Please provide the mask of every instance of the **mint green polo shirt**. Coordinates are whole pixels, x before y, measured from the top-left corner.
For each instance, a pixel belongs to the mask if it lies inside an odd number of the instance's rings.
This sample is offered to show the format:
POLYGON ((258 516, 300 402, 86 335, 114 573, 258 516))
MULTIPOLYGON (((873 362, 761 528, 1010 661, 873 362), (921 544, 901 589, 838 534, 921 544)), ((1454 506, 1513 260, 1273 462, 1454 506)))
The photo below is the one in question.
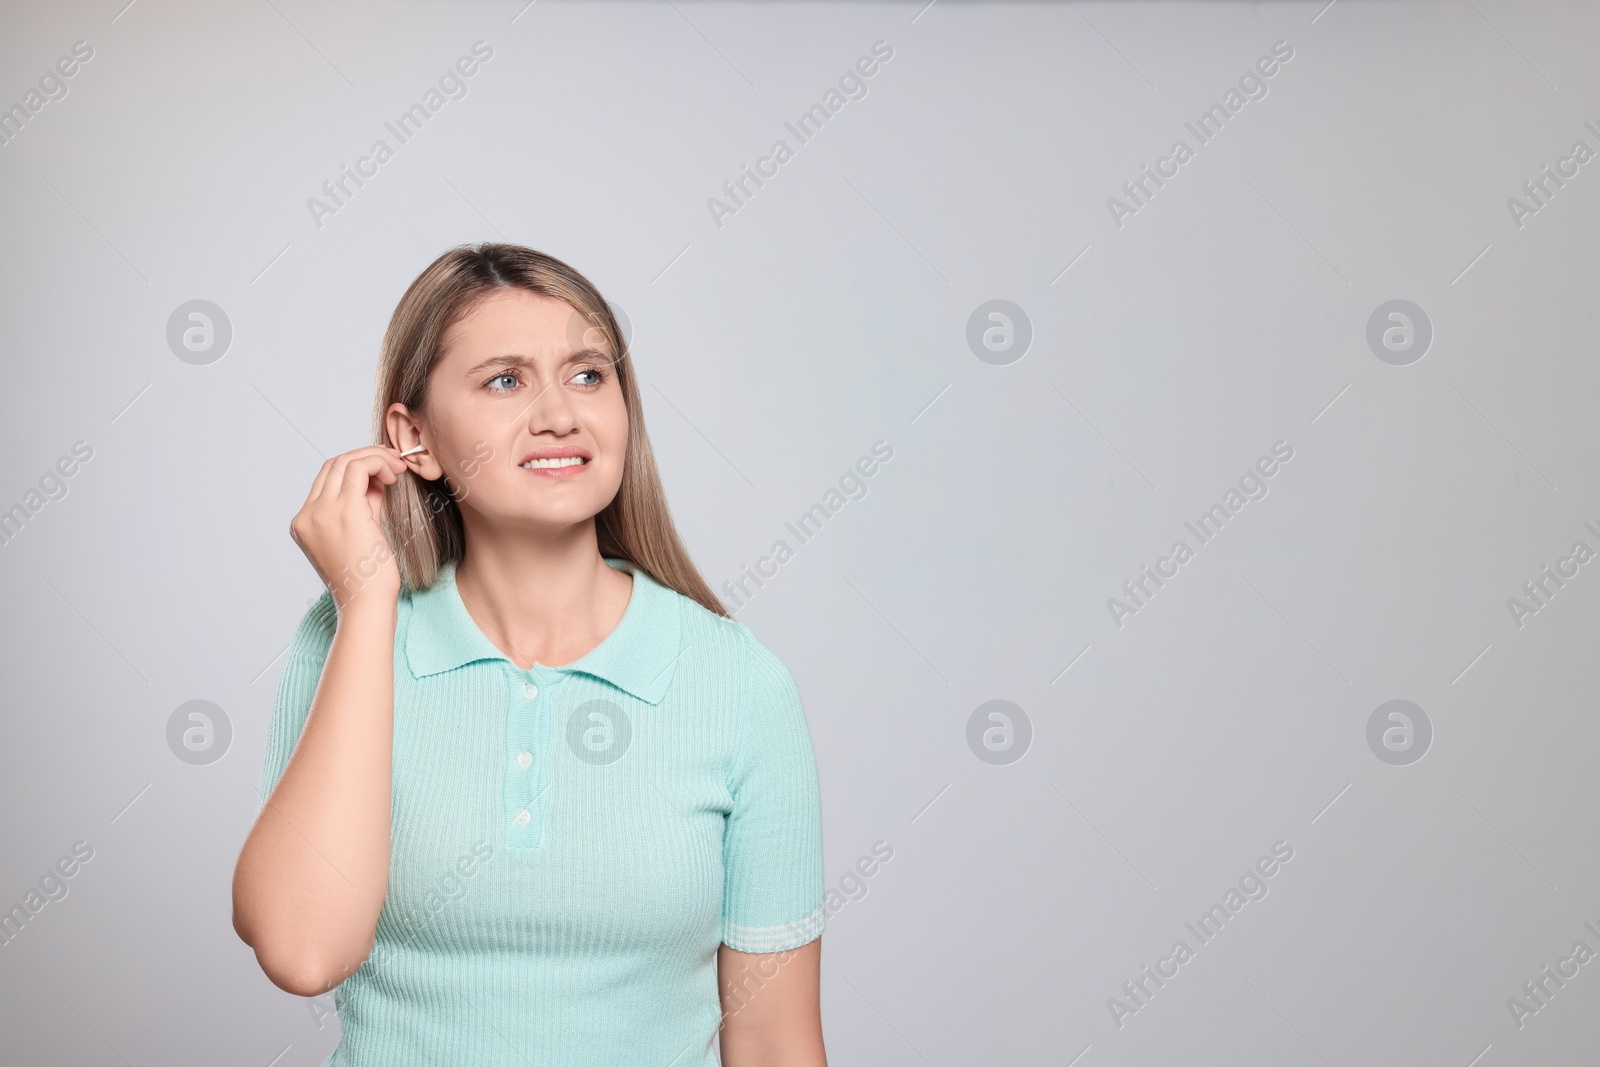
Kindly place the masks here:
MULTIPOLYGON (((369 959, 334 991, 342 1039, 323 1067, 622 1065, 629 1067, 713 1067, 721 1012, 716 981, 717 946, 765 954, 802 946, 824 931, 824 901, 818 776, 802 703, 790 672, 742 623, 716 615, 625 561, 605 560, 634 577, 628 606, 619 624, 597 647, 569 666, 518 668, 485 636, 464 608, 449 564, 430 588, 400 594, 394 653, 392 859, 386 896, 369 959)), ((300 736, 338 620, 332 597, 326 592, 300 621, 279 680, 267 741, 262 791, 270 796, 300 736)))

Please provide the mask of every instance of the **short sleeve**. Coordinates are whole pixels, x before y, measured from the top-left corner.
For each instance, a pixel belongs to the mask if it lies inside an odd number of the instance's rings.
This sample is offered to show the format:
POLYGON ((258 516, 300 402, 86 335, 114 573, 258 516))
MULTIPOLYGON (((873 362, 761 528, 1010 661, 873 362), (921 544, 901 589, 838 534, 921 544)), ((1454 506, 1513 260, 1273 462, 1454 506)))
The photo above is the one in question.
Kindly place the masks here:
POLYGON ((295 748, 311 707, 337 626, 337 610, 330 591, 325 591, 301 619, 294 634, 279 678, 268 729, 258 807, 258 813, 278 783, 295 748))
POLYGON ((795 682, 783 662, 745 630, 747 657, 740 712, 741 730, 729 780, 732 803, 724 839, 723 942, 735 950, 753 953, 779 952, 805 945, 822 934, 824 925, 824 883, 818 774, 806 718, 795 682))

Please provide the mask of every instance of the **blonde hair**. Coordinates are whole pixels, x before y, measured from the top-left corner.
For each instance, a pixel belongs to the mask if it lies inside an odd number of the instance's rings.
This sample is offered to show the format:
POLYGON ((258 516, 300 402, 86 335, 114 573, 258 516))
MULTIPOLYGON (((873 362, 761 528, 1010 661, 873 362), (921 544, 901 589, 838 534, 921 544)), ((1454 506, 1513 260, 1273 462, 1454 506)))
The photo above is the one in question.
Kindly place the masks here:
MULTIPOLYGON (((397 304, 382 342, 372 421, 372 443, 388 446, 385 413, 397 401, 419 415, 426 410, 426 381, 441 355, 441 343, 447 328, 471 310, 478 299, 496 290, 515 288, 565 301, 590 328, 602 331, 616 356, 614 367, 628 416, 628 436, 619 492, 595 518, 598 546, 602 556, 627 560, 657 581, 721 616, 731 617, 690 559, 671 519, 643 421, 641 403, 629 353, 611 309, 595 287, 578 271, 556 258, 524 246, 489 242, 455 247, 440 256, 413 281, 397 304)), ((445 476, 430 482, 407 470, 385 493, 381 521, 395 554, 403 586, 412 589, 431 587, 443 565, 464 558, 465 534, 459 505, 445 476)))

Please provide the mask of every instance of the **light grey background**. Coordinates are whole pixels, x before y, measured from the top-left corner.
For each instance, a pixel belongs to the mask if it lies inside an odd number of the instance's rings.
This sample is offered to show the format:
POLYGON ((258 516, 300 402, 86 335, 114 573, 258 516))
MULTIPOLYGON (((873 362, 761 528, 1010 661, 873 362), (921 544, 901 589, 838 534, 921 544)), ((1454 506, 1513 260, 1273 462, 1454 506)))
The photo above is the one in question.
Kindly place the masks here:
POLYGON ((286 531, 324 457, 365 444, 379 337, 402 290, 426 263, 455 243, 506 238, 558 255, 588 274, 630 319, 650 431, 677 522, 711 584, 738 578, 879 439, 895 455, 737 614, 790 665, 805 698, 820 767, 831 884, 882 839, 895 854, 828 923, 822 994, 829 1051, 836 1064, 1573 1064, 1593 1055, 1600 963, 1588 963, 1519 1027, 1507 1002, 1581 940, 1600 951, 1595 692, 1600 563, 1590 562, 1520 627, 1506 602, 1600 523, 1594 293, 1600 162, 1590 162, 1519 228, 1506 201, 1581 140, 1600 150, 1595 8, 1511 0, 1399 3, 421 4, 116 0, 0 11, 0 102, 9 107, 80 39, 95 55, 0 153, 4 369, 0 509, 18 505, 79 439, 94 455, 0 552, 6 718, 0 904, 9 909, 80 839, 95 854, 0 952, 4 1058, 31 1064, 320 1064, 338 1023, 269 984, 229 925, 231 867, 251 820, 278 658, 319 583, 286 531), (495 51, 467 86, 320 228, 305 205, 479 39, 495 51), (1106 605, 1279 440, 1294 459, 1121 628, 1106 605), (1294 56, 1137 214, 1116 226, 1106 205, 1281 40, 1294 56), (1367 346, 1368 316, 1395 298, 1421 306, 1435 335, 1419 362, 1391 366, 1367 346), (1393 698, 1424 708, 1434 735, 1422 760, 1395 767, 1368 747, 1368 717, 1393 698), (194 298, 221 306, 234 334, 221 360, 192 366, 167 347, 168 316, 194 298), (967 347, 968 316, 995 298, 1023 308, 1034 338, 1021 360, 993 366, 967 347), (192 766, 168 748, 168 718, 187 700, 214 701, 233 728, 222 759, 192 766), (1023 759, 995 766, 968 748, 968 717, 997 698, 1022 707, 1033 730, 1023 759), (880 39, 894 55, 808 144, 785 129, 880 39), (1295 853, 1208 945, 1185 930, 1279 840, 1295 853), (720 228, 706 202, 782 137, 796 154, 720 228), (1195 955, 1119 1027, 1107 1002, 1182 938, 1195 955))

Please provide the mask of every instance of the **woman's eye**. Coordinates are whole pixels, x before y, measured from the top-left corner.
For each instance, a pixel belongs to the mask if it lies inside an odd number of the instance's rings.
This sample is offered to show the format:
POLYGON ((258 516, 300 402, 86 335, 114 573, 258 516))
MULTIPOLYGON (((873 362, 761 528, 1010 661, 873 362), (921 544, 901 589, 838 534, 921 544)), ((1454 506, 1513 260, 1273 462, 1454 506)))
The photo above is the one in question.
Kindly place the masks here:
POLYGON ((591 385, 598 385, 603 379, 602 373, 595 369, 587 368, 580 371, 574 376, 575 380, 582 378, 586 376, 591 380, 581 382, 578 384, 591 385))
MULTIPOLYGON (((491 378, 487 384, 492 386, 496 383, 509 379, 514 384, 510 388, 514 387, 517 380, 515 375, 508 372, 491 378)), ((495 391, 504 391, 506 390, 497 388, 495 391)))

